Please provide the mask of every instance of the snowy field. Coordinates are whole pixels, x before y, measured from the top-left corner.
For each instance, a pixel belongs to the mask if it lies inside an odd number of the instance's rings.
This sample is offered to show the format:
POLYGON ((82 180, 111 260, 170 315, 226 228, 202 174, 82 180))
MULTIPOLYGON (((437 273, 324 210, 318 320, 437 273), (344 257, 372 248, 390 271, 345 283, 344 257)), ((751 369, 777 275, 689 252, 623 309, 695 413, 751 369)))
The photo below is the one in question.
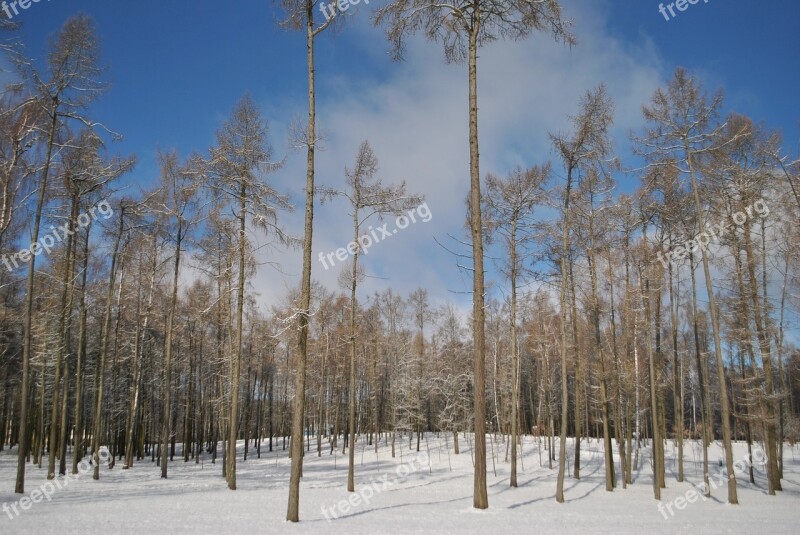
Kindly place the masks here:
MULTIPOLYGON (((221 474, 221 464, 212 465, 207 456, 200 465, 180 459, 171 464, 169 480, 160 480, 160 471, 148 459, 129 470, 103 468, 100 482, 94 482, 89 473, 52 488, 49 502, 37 489, 49 490, 45 469, 28 468, 26 496, 40 499, 23 511, 13 490, 17 452, 0 452, 0 504, 6 503, 10 512, 0 515, 0 534, 20 534, 281 533, 345 533, 349 535, 384 533, 544 533, 739 533, 800 534, 800 447, 785 449, 784 491, 774 498, 767 495, 764 469, 756 463, 756 484, 751 486, 745 473, 737 474, 740 506, 727 505, 725 483, 712 491, 712 499, 699 499, 692 489, 703 482, 700 471, 702 455, 697 442, 685 443, 685 483, 676 483, 675 444, 668 444, 667 488, 662 491, 662 501, 673 513, 658 510, 652 491, 647 449, 642 450, 632 486, 605 492, 602 441, 582 442, 582 478, 565 480, 566 504, 555 503, 557 464, 551 470, 536 438, 524 438, 518 488, 510 488, 503 441, 488 445, 489 510, 472 510, 472 464, 469 444, 461 437, 461 455, 454 455, 442 436, 429 435, 419 454, 405 442, 401 457, 392 460, 390 446, 381 445, 377 454, 360 440, 356 457, 356 494, 346 492, 347 458, 339 453, 317 457, 314 442, 305 460, 305 475, 301 488, 301 523, 292 524, 284 522, 290 466, 286 453, 279 448, 257 460, 253 452, 247 462, 238 461, 238 491, 229 491, 221 474), (10 504, 15 505, 20 514, 16 517, 10 504)), ((717 481, 722 449, 719 441, 710 447, 712 482, 717 481)), ((746 444, 734 445, 735 461, 746 458, 746 444)))

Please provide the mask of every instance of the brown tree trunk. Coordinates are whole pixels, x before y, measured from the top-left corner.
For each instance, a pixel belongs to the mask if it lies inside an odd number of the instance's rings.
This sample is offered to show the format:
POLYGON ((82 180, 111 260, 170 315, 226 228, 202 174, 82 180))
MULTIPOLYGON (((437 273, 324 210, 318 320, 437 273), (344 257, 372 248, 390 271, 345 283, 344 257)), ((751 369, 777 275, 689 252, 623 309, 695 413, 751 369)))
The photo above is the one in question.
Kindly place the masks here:
MULTIPOLYGON (((709 263, 705 248, 701 248, 701 255, 709 305, 709 312, 711 317, 715 351, 715 357, 720 386, 720 402, 722 417, 722 423, 723 445, 725 450, 728 485, 728 503, 733 504, 738 504, 737 492, 731 438, 729 402, 723 358, 718 313, 709 263)), ((692 153, 690 149, 688 140, 684 137, 684 147, 690 174, 697 220, 699 229, 704 229, 705 225, 696 177, 692 153)))
MULTIPOLYGON (((651 454, 653 473, 653 483, 654 499, 661 500, 661 488, 659 475, 661 470, 660 463, 659 446, 661 439, 658 411, 657 378, 656 371, 656 353, 654 349, 655 342, 653 332, 650 279, 646 273, 647 267, 641 267, 639 277, 640 290, 645 314, 645 331, 647 339, 648 366, 649 374, 650 398, 650 414, 652 442, 651 454)), ((647 237, 645 225, 642 230, 644 241, 647 237)))
MULTIPOLYGON (((28 425, 28 410, 30 383, 30 364, 32 341, 32 335, 35 282, 35 263, 36 255, 31 255, 29 263, 27 279, 23 339, 22 379, 20 391, 19 438, 17 473, 15 488, 15 493, 24 495, 25 469, 25 459, 28 453, 29 444, 28 425)), ((43 171, 38 195, 32 235, 32 243, 38 243, 43 209, 51 164, 52 154, 58 120, 57 109, 57 100, 51 113, 51 122, 43 171)))
MULTIPOLYGON (((350 286, 351 293, 350 300, 349 327, 349 356, 349 401, 348 424, 349 430, 348 447, 348 478, 347 489, 349 493, 355 491, 354 476, 355 450, 356 422, 356 314, 357 302, 356 298, 358 257, 358 250, 353 256, 350 286)), ((356 207, 353 212, 354 234, 354 243, 358 243, 358 230, 359 224, 358 211, 356 207)))
POLYGON ((153 300, 157 267, 157 249, 156 234, 154 233, 149 287, 146 307, 143 320, 140 325, 137 312, 137 330, 133 357, 134 359, 130 401, 128 409, 126 432, 125 458, 124 469, 131 468, 133 464, 134 429, 137 418, 137 410, 139 402, 141 377, 141 364, 144 341, 147 331, 153 300))
POLYGON ((229 449, 227 463, 227 478, 229 490, 236 490, 236 462, 237 458, 236 449, 239 431, 238 424, 239 413, 240 381, 243 340, 243 319, 245 284, 246 252, 246 219, 247 197, 247 182, 242 176, 240 189, 239 240, 239 254, 236 321, 236 339, 232 354, 233 360, 231 368, 231 381, 229 449))
POLYGON ((560 306, 561 352, 561 383, 562 389, 560 435, 559 465, 557 481, 556 499, 557 503, 564 503, 564 480, 566 469, 566 442, 568 422, 569 400, 569 393, 567 369, 567 307, 566 292, 568 281, 567 259, 570 246, 569 233, 570 218, 569 209, 572 181, 572 169, 568 168, 564 202, 564 217, 562 232, 560 267, 561 275, 560 296, 559 300, 560 306))
POLYGON ((85 452, 84 416, 83 395, 84 383, 83 370, 86 360, 87 312, 86 300, 89 254, 90 225, 87 229, 83 250, 81 284, 81 295, 79 303, 79 320, 77 350, 77 358, 75 378, 76 386, 75 419, 72 474, 78 474, 78 465, 85 452))
POLYGON ((762 311, 761 302, 758 290, 758 282, 755 271, 755 258, 750 231, 750 219, 745 221, 743 232, 744 243, 747 260, 746 264, 747 268, 750 292, 753 308, 753 313, 762 361, 765 379, 765 416, 767 460, 769 494, 774 495, 776 491, 782 491, 777 459, 778 449, 776 427, 776 418, 773 401, 773 375, 771 359, 771 351, 766 319, 762 311))
POLYGON ((678 325, 679 291, 676 291, 673 284, 673 267, 671 262, 668 266, 671 334, 672 339, 673 359, 673 391, 674 431, 677 440, 678 456, 678 471, 677 478, 678 482, 684 482, 683 430, 683 423, 684 415, 682 399, 682 365, 678 350, 678 325))
POLYGON ((165 335, 163 397, 162 395, 163 409, 161 428, 161 449, 160 454, 161 478, 167 479, 168 474, 168 449, 171 432, 171 378, 173 351, 173 342, 175 315, 176 314, 183 232, 183 221, 181 217, 177 217, 178 223, 176 234, 176 246, 173 264, 173 279, 165 335))
POLYGON ((469 34, 469 109, 470 163, 470 227, 472 240, 473 264, 473 339, 474 385, 475 449, 475 458, 473 494, 473 508, 484 509, 488 508, 488 498, 486 476, 486 453, 485 430, 486 419, 485 402, 485 341, 483 230, 481 214, 481 190, 479 164, 477 86, 477 43, 478 35, 481 30, 480 11, 474 10, 474 24, 469 34))
POLYGON ((689 261, 692 290, 692 310, 693 332, 696 362, 701 402, 702 428, 703 463, 703 474, 705 495, 709 498, 711 489, 709 480, 708 453, 708 448, 710 441, 713 437, 713 418, 711 413, 708 389, 708 375, 702 357, 699 328, 697 298, 697 291, 693 253, 689 251, 689 261))
MULTIPOLYGON (((55 377, 51 394, 51 421, 48 440, 49 448, 47 480, 55 479, 55 462, 57 454, 63 462, 65 455, 62 445, 66 440, 66 415, 60 410, 63 395, 68 392, 68 382, 67 372, 62 371, 65 366, 65 352, 69 354, 69 343, 71 327, 72 295, 72 286, 74 263, 74 234, 68 234, 61 282, 62 286, 59 309, 58 330, 58 346, 56 350, 55 377), (62 393, 61 383, 63 379, 64 384, 62 393)), ((80 196, 74 193, 71 197, 70 215, 67 222, 69 230, 75 231, 80 196)))
POLYGON ((304 227, 303 271, 301 285, 298 345, 298 359, 295 389, 295 404, 292 423, 291 464, 289 492, 286 521, 299 522, 299 488, 303 462, 302 443, 303 419, 305 412, 305 399, 311 283, 311 254, 313 229, 315 154, 316 141, 315 124, 315 82, 314 41, 315 37, 313 9, 317 3, 308 0, 305 7, 308 89, 308 98, 309 108, 308 115, 307 151, 306 200, 304 227))
POLYGON ((93 479, 99 481, 99 449, 101 440, 104 384, 104 378, 105 362, 108 350, 111 315, 116 276, 116 270, 121 240, 124 230, 124 207, 120 207, 120 220, 112 255, 104 316, 101 331, 100 349, 95 370, 95 399, 92 438, 92 459, 94 464, 93 479))
POLYGON ((517 448, 519 439, 518 418, 520 369, 516 319, 517 299, 516 289, 517 269, 517 250, 516 246, 517 220, 513 219, 510 242, 511 288, 511 308, 510 312, 511 334, 512 370, 511 429, 511 470, 510 487, 517 487, 517 448))

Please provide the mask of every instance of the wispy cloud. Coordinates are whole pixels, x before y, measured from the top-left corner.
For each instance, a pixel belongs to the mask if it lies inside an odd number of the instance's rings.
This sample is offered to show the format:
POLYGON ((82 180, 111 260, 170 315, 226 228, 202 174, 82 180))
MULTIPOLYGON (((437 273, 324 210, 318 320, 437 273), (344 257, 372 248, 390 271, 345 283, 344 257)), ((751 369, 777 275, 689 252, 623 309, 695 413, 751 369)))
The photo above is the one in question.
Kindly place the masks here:
MULTIPOLYGON (((379 175, 387 181, 407 180, 409 191, 422 194, 436 217, 429 224, 410 229, 364 260, 368 277, 362 286, 363 296, 389 286, 402 294, 424 285, 436 301, 451 299, 463 305, 470 300, 471 276, 457 268, 457 259, 435 243, 434 237, 447 243, 449 234, 464 239, 463 225, 469 174, 466 67, 446 64, 440 46, 417 37, 409 45, 406 62, 392 64, 385 53, 387 45, 382 33, 362 17, 344 31, 353 45, 339 51, 348 63, 377 63, 385 78, 366 75, 348 79, 323 66, 318 74, 318 119, 326 150, 317 154, 317 184, 339 187, 343 182, 345 165, 351 165, 360 141, 369 139, 382 166, 379 175)), ((580 9, 572 9, 568 15, 575 19, 579 45, 570 49, 541 34, 520 42, 496 42, 479 51, 479 84, 481 172, 503 174, 516 165, 529 166, 553 158, 547 134, 568 128, 566 117, 575 112, 579 98, 588 89, 605 82, 617 108, 614 136, 624 156, 628 132, 641 126, 641 107, 665 76, 659 54, 645 36, 638 43, 622 42, 606 30, 603 8, 581 4, 580 9)), ((313 252, 330 251, 351 238, 345 204, 333 202, 317 209, 313 252)), ((269 259, 280 262, 290 273, 282 275, 263 268, 253 283, 268 304, 299 282, 301 259, 300 251, 272 252, 269 259)), ((305 155, 293 152, 279 178, 283 187, 298 193, 298 210, 286 220, 297 235, 302 234, 302 200, 299 196, 305 176, 305 155)), ((294 117, 305 115, 304 102, 299 99, 297 109, 275 108, 274 133, 280 136, 294 117)), ((337 270, 315 270, 314 278, 335 289, 337 270)), ((330 47, 342 35, 325 35, 321 42, 330 47)))

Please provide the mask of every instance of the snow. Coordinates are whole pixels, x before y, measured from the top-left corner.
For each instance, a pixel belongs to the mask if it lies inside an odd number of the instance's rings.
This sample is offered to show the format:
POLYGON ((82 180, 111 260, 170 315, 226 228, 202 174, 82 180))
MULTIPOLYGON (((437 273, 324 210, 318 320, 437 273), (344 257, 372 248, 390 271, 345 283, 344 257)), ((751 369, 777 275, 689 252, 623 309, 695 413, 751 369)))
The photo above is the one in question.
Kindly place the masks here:
MULTIPOLYGON (((675 506, 675 498, 690 496, 695 486, 702 484, 701 467, 702 454, 699 444, 690 440, 684 444, 686 481, 678 484, 675 445, 670 441, 667 447, 667 488, 662 490, 662 504, 670 504, 675 515, 660 512, 653 498, 648 449, 642 449, 632 485, 605 492, 602 441, 583 441, 581 480, 565 480, 566 504, 555 503, 557 463, 550 470, 537 437, 524 437, 518 489, 509 487, 509 465, 505 460, 506 445, 500 437, 488 447, 489 510, 472 509, 473 472, 469 443, 460 436, 461 455, 452 453, 452 436, 428 434, 419 454, 402 440, 402 466, 399 440, 397 458, 391 459, 391 448, 381 441, 378 453, 361 438, 356 453, 356 496, 346 491, 347 457, 324 448, 322 457, 317 457, 314 440, 305 458, 301 497, 301 523, 285 523, 290 460, 280 446, 258 459, 252 449, 248 461, 241 461, 242 441, 237 466, 237 491, 230 491, 221 475, 221 456, 214 465, 206 453, 200 465, 177 456, 165 481, 149 458, 128 469, 102 467, 100 481, 92 481, 90 472, 57 488, 23 511, 17 503, 18 517, 0 511, 0 534, 189 533, 346 533, 350 535, 382 533, 538 533, 743 533, 753 531, 772 534, 799 533, 797 508, 800 503, 800 447, 785 446, 783 492, 768 496, 764 467, 755 461, 756 485, 750 485, 746 472, 737 474, 740 506, 726 504, 727 490, 724 483, 712 489, 712 498, 675 506)), ((14 493, 16 450, 0 452, 0 505, 16 503, 22 497, 14 493)), ((27 465, 26 496, 46 485, 46 470, 27 465)), ((723 451, 719 441, 709 448, 712 482, 716 482, 723 451)), ((734 460, 746 459, 746 443, 734 444, 734 460)))

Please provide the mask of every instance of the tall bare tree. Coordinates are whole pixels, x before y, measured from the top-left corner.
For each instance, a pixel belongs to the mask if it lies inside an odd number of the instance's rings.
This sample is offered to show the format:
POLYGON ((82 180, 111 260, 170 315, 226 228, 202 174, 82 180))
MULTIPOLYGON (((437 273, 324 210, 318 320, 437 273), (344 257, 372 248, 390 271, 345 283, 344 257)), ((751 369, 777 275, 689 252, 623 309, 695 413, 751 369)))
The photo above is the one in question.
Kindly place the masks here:
MULTIPOLYGON (((689 178, 697 220, 697 236, 706 230, 705 208, 700 196, 700 160, 706 153, 719 146, 721 127, 718 123, 718 115, 723 99, 721 92, 709 98, 704 94, 700 85, 693 76, 679 67, 665 89, 657 89, 650 104, 643 107, 643 115, 650 125, 644 136, 638 139, 638 151, 645 156, 651 165, 673 167, 689 178)), ((713 333, 715 356, 719 385, 723 440, 725 452, 728 483, 728 503, 738 504, 732 445, 729 399, 722 350, 722 344, 717 304, 708 255, 704 246, 700 249, 713 333)))
POLYGON ((303 457, 302 453, 303 419, 305 412, 306 371, 308 358, 308 342, 311 289, 313 226, 315 186, 315 154, 318 141, 316 131, 316 98, 314 53, 316 37, 332 24, 338 21, 339 10, 337 1, 333 3, 334 14, 321 24, 315 23, 315 14, 318 0, 281 0, 281 5, 288 15, 282 24, 291 30, 306 30, 306 43, 308 94, 308 117, 306 129, 297 141, 306 146, 306 181, 305 192, 306 198, 304 222, 303 260, 298 319, 298 348, 299 354, 296 374, 295 397, 292 426, 291 453, 292 464, 291 469, 286 521, 299 522, 299 488, 302 471, 303 457))
POLYGON ((165 329, 164 354, 164 372, 162 388, 163 415, 161 421, 160 446, 160 456, 161 478, 168 478, 168 460, 169 444, 172 434, 172 379, 173 357, 175 349, 175 319, 178 312, 177 305, 182 257, 187 246, 186 241, 199 219, 198 206, 200 165, 199 158, 193 157, 185 166, 181 165, 175 152, 159 155, 161 170, 161 186, 159 194, 154 200, 153 210, 165 219, 163 227, 175 246, 172 258, 172 277, 165 329))
MULTIPOLYGON (((563 163, 566 174, 566 182, 563 194, 563 216, 560 257, 561 285, 560 292, 561 314, 561 341, 562 409, 558 481, 557 482, 556 500, 560 503, 564 502, 563 488, 566 465, 566 437, 568 421, 569 396, 567 370, 567 315, 566 290, 568 282, 568 260, 571 248, 570 228, 573 223, 572 211, 570 204, 573 189, 583 173, 599 165, 607 158, 611 148, 609 137, 609 130, 613 121, 613 105, 603 85, 602 85, 588 92, 581 98, 579 114, 571 119, 572 131, 569 135, 551 135, 552 141, 563 163)), ((580 437, 576 436, 576 459, 580 453, 578 442, 580 437)), ((578 381, 576 377, 576 398, 578 390, 578 381)), ((576 428, 581 424, 576 420, 576 428)))
POLYGON ((501 268, 510 283, 510 324, 512 368, 511 423, 511 463, 510 486, 517 487, 517 447, 519 442, 520 376, 520 365, 517 317, 517 291, 518 281, 524 274, 524 266, 531 257, 530 244, 534 237, 534 208, 543 198, 543 186, 550 178, 550 163, 540 166, 534 166, 526 170, 518 168, 512 171, 505 180, 499 178, 491 174, 486 177, 485 211, 487 218, 486 226, 490 231, 488 241, 492 239, 492 234, 498 234, 508 255, 508 265, 501 268))
POLYGON ((55 478, 55 460, 58 453, 60 457, 59 474, 66 475, 67 416, 65 395, 68 399, 69 382, 68 357, 71 351, 72 312, 74 301, 74 287, 77 241, 76 235, 79 228, 79 217, 83 199, 104 189, 108 192, 107 185, 133 167, 134 159, 121 160, 117 158, 107 162, 103 155, 104 143, 92 130, 84 130, 61 151, 60 159, 68 208, 67 228, 74 230, 67 238, 61 281, 62 286, 59 307, 57 336, 59 340, 56 350, 55 375, 52 392, 51 417, 49 444, 58 446, 49 448, 48 467, 48 479, 55 478), (63 400, 64 410, 58 410, 63 400), (60 383, 63 378, 63 390, 60 383))
MULTIPOLYGON (((92 20, 83 14, 67 20, 52 42, 47 59, 48 79, 42 78, 31 62, 18 57, 18 65, 31 90, 31 101, 40 107, 44 121, 40 128, 46 138, 44 145, 44 158, 39 174, 37 198, 30 243, 38 243, 42 217, 58 135, 66 119, 74 119, 88 126, 93 125, 79 114, 106 89, 102 79, 103 69, 100 64, 100 46, 92 20)), ((15 493, 24 494, 25 458, 28 453, 28 393, 30 381, 30 362, 32 342, 33 312, 36 255, 30 255, 28 270, 24 320, 22 385, 20 400, 20 442, 15 493)))
POLYGON ((347 251, 352 255, 349 277, 345 279, 350 291, 349 340, 350 354, 349 377, 349 410, 348 421, 349 435, 348 492, 355 492, 354 472, 356 424, 356 327, 357 301, 356 297, 357 285, 361 275, 358 262, 360 251, 365 253, 372 241, 369 233, 362 234, 362 225, 374 215, 381 217, 388 214, 400 215, 404 211, 415 207, 423 201, 421 197, 407 194, 405 182, 398 185, 387 186, 375 176, 378 171, 378 161, 369 143, 365 140, 359 147, 354 167, 345 170, 347 190, 339 191, 329 188, 324 191, 325 198, 340 196, 346 198, 350 207, 349 215, 353 224, 353 240, 347 251))
POLYGON ((488 497, 486 485, 486 455, 485 432, 486 420, 485 397, 485 342, 483 225, 481 215, 481 183, 479 157, 477 71, 478 48, 498 38, 523 39, 535 31, 547 31, 559 40, 572 44, 576 41, 569 30, 571 23, 562 17, 560 2, 556 0, 394 0, 376 12, 375 23, 386 25, 386 35, 393 48, 393 54, 396 59, 402 59, 408 37, 421 30, 429 40, 442 42, 447 62, 468 63, 470 179, 469 212, 473 260, 473 340, 475 424, 475 465, 473 499, 473 508, 488 509, 488 497))
POLYGON ((232 355, 230 401, 230 427, 227 472, 228 487, 232 490, 236 490, 236 445, 238 434, 240 383, 244 321, 244 308, 247 261, 251 254, 247 230, 248 221, 257 228, 274 235, 283 243, 289 242, 289 238, 278 225, 278 211, 291 209, 287 198, 276 191, 265 179, 268 174, 280 168, 280 164, 272 161, 272 150, 268 143, 268 129, 260 111, 250 96, 244 96, 236 106, 230 118, 217 133, 217 145, 212 149, 208 167, 209 183, 217 201, 230 206, 237 225, 237 257, 238 271, 236 292, 235 335, 232 355))
MULTIPOLYGON (((722 129, 719 149, 714 151, 701 170, 707 179, 716 183, 732 200, 731 212, 753 213, 755 208, 762 216, 767 215, 768 206, 764 198, 772 189, 774 162, 768 155, 778 153, 779 138, 774 134, 770 134, 755 126, 749 118, 733 114, 722 129)), ((767 270, 762 268, 763 286, 757 274, 758 256, 758 241, 765 241, 765 233, 762 228, 762 240, 754 238, 757 226, 750 217, 746 217, 741 227, 741 233, 737 230, 733 239, 742 240, 741 248, 744 253, 744 270, 747 275, 746 288, 738 304, 742 311, 752 313, 763 369, 763 397, 760 401, 763 407, 768 476, 768 492, 772 495, 782 490, 778 462, 780 448, 777 441, 778 413, 774 404, 776 389, 773 383, 775 379, 766 293, 767 289, 767 270)), ((761 257, 767 257, 765 249, 761 257)))

